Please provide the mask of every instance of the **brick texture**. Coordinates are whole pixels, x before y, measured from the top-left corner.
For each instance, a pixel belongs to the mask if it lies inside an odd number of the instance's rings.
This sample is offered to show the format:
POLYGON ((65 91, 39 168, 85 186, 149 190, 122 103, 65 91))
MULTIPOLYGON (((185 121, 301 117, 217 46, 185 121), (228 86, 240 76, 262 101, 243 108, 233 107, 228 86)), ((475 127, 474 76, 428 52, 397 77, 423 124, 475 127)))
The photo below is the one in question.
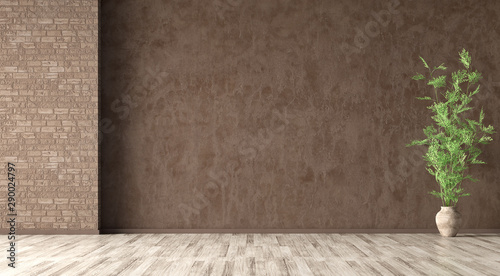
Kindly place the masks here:
MULTIPOLYGON (((49 0, 0 0, 0 120, 1 128, 0 151, 0 162, 2 170, 0 175, 0 210, 3 218, 7 215, 7 161, 16 164, 16 200, 18 229, 45 230, 98 230, 98 18, 98 0, 49 0)), ((7 229, 6 220, 2 219, 1 229, 7 229)))

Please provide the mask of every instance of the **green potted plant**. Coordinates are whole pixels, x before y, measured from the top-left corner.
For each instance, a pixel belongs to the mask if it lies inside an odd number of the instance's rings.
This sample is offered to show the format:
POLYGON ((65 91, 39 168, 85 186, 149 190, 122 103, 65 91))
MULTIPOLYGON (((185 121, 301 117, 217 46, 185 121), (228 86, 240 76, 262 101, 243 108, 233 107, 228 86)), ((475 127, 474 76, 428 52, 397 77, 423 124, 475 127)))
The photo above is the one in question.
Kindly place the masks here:
POLYGON ((428 108, 432 111, 434 123, 424 128, 425 139, 412 142, 406 146, 423 145, 429 147, 423 158, 427 162, 426 166, 429 173, 436 178, 439 189, 431 192, 431 194, 441 199, 442 203, 441 211, 436 214, 436 224, 442 236, 452 237, 456 235, 461 225, 461 214, 455 209, 459 198, 471 195, 465 192, 462 186, 464 180, 478 181, 466 172, 470 165, 486 163, 477 159, 482 151, 478 148, 478 144, 488 144, 492 139, 489 135, 494 133, 494 129, 491 125, 487 126, 483 125, 484 113, 481 108, 478 120, 471 119, 472 107, 468 106, 473 96, 479 92, 478 81, 482 78, 480 73, 471 69, 471 58, 468 52, 464 49, 459 54, 461 63, 465 68, 451 73, 451 81, 447 82, 447 75, 432 76, 438 71, 444 71, 448 69, 442 64, 431 69, 422 57, 420 58, 428 72, 425 76, 419 73, 411 78, 415 80, 425 80, 427 84, 433 87, 434 92, 431 96, 417 97, 418 100, 430 101, 428 108))

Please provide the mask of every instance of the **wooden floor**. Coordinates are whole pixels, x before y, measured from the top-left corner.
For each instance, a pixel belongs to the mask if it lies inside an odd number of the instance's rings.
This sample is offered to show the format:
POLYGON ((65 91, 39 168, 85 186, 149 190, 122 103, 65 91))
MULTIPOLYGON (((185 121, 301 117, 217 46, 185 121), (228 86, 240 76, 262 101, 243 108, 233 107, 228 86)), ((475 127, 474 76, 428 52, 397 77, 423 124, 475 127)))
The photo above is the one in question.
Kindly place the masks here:
MULTIPOLYGON (((17 236, 17 268, 13 269, 7 266, 7 260, 3 256, 0 275, 194 275, 381 275, 500 275, 500 235, 493 234, 477 235, 461 235, 455 238, 444 238, 436 234, 118 234, 116 235, 27 235, 17 236)), ((7 248, 7 237, 3 244, 7 248)))

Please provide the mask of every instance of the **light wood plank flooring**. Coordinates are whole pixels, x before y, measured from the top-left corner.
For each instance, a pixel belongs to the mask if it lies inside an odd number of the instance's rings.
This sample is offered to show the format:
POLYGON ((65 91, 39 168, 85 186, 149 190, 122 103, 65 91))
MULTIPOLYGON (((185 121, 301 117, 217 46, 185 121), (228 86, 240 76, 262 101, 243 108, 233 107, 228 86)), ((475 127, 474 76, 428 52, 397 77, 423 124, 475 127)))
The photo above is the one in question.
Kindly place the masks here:
MULTIPOLYGON (((190 275, 384 275, 500 275, 500 234, 462 235, 455 238, 444 238, 436 234, 118 234, 116 235, 25 235, 17 236, 17 269, 8 268, 6 258, 2 257, 0 275, 171 275, 175 276, 190 275)), ((6 236, 4 242, 0 243, 4 257, 8 245, 6 236)))

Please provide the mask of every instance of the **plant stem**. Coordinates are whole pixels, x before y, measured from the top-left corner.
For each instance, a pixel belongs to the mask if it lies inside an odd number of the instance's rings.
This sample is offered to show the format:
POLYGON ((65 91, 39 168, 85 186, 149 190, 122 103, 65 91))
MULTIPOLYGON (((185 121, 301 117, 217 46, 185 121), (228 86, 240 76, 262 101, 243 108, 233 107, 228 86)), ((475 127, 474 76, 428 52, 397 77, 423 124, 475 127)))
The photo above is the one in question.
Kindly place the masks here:
POLYGON ((442 202, 442 206, 445 206, 444 203, 443 191, 442 186, 438 183, 440 187, 441 197, 442 202))

